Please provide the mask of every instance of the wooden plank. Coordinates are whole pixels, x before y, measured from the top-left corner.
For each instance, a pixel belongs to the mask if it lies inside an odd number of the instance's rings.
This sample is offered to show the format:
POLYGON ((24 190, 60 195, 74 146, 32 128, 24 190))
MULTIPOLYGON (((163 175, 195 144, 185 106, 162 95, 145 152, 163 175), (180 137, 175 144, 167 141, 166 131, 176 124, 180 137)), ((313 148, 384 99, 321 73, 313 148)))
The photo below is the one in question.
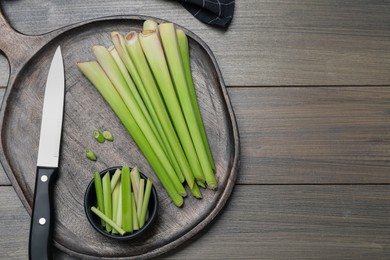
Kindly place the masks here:
POLYGON ((281 87, 279 88, 229 88, 229 92, 239 127, 241 146, 241 164, 238 176, 238 183, 252 184, 277 183, 390 183, 390 126, 389 121, 390 87, 345 87, 341 88, 333 87, 281 87))
MULTIPOLYGON (((208 259, 359 259, 389 259, 390 255, 388 228, 390 221, 388 214, 390 207, 390 185, 237 185, 232 197, 223 211, 206 230, 185 245, 159 258, 160 259, 199 259, 200 255, 208 259)), ((0 187, 0 220, 2 224, 2 235, 0 239, 0 250, 6 259, 27 259, 27 254, 29 217, 17 198, 11 187, 0 187)), ((61 253, 54 259, 73 259, 61 253)))
POLYGON ((228 30, 224 31, 202 24, 193 17, 176 1, 149 0, 147 5, 142 1, 118 0, 114 4, 109 1, 98 2, 91 0, 70 4, 66 1, 54 1, 35 0, 27 2, 13 1, 5 1, 1 4, 10 22, 20 31, 30 34, 41 34, 72 23, 108 15, 129 14, 149 15, 166 19, 181 24, 201 37, 212 49, 220 66, 227 85, 233 86, 304 85, 390 85, 390 54, 389 50, 390 34, 390 3, 375 1, 358 2, 351 0, 345 1, 329 0, 323 1, 295 0, 271 1, 259 0, 236 1, 235 16, 228 30))

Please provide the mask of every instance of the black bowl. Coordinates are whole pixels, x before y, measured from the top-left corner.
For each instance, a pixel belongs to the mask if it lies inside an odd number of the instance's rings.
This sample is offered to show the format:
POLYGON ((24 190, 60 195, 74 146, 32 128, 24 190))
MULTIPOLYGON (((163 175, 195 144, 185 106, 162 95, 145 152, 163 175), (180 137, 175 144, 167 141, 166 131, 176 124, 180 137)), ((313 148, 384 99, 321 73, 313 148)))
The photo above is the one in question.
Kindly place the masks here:
MULTIPOLYGON (((97 202, 95 189, 94 180, 92 179, 87 188, 85 193, 84 200, 84 207, 87 218, 89 222, 96 231, 105 236, 118 240, 127 240, 132 239, 138 237, 151 227, 157 215, 158 204, 158 200, 157 193, 153 184, 149 201, 148 213, 149 212, 147 220, 142 228, 136 231, 124 235, 116 234, 112 234, 106 231, 104 227, 102 227, 100 223, 100 218, 96 214, 91 211, 91 207, 93 206, 97 207, 97 202)), ((121 169, 121 166, 116 166, 104 170, 100 172, 101 176, 108 172, 112 176, 118 168, 121 169)), ((141 178, 147 180, 146 176, 140 172, 141 178)))

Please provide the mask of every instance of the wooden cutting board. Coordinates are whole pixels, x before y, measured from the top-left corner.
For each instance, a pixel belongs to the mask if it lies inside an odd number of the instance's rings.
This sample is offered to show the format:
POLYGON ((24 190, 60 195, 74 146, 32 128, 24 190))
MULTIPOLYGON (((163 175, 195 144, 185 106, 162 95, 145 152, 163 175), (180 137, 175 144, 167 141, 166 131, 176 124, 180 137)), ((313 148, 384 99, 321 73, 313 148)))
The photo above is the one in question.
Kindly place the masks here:
MULTIPOLYGON (((132 30, 140 31, 144 20, 151 17, 133 16, 121 16, 101 18, 65 27, 41 36, 29 36, 20 34, 13 30, 1 14, 0 19, 0 48, 8 58, 11 66, 10 77, 0 114, 1 127, 0 132, 0 159, 10 180, 27 210, 31 214, 42 107, 45 84, 51 59, 57 46, 61 45, 64 61, 66 81, 65 108, 59 170, 59 176, 54 188, 55 221, 54 234, 54 245, 70 255, 85 258, 147 258, 159 255, 178 246, 192 237, 209 224, 224 206, 232 191, 236 179, 239 162, 239 135, 232 107, 219 69, 215 59, 207 45, 198 37, 183 27, 189 38, 192 69, 199 103, 216 166, 216 175, 219 187, 216 191, 202 190, 203 199, 198 200, 188 195, 182 208, 177 208, 172 203, 145 159, 134 143, 131 137, 99 94, 77 69, 76 63, 94 59, 91 48, 95 44, 111 46, 110 31, 128 32, 132 30), (102 236, 92 229, 85 216, 83 205, 84 192, 95 171, 99 171, 108 167, 126 164, 131 167, 138 166, 143 173, 153 179, 159 196, 160 205, 157 218, 152 228, 141 237, 134 240, 123 242, 114 241, 102 236), (99 144, 91 137, 93 129, 110 130, 115 137, 115 141, 99 144), (95 163, 83 157, 85 147, 94 150, 99 157, 95 163)), ((152 18, 159 22, 163 20, 152 18)))

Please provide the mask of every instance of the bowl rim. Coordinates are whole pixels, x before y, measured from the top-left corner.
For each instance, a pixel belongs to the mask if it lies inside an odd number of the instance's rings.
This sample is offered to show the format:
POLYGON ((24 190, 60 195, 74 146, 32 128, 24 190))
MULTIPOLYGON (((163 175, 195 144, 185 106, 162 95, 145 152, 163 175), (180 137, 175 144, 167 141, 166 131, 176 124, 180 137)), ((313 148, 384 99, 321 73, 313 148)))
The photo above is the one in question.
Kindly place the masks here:
MULTIPOLYGON (((91 225, 95 231, 107 237, 112 238, 118 240, 127 240, 138 237, 144 233, 148 229, 152 226, 152 224, 157 216, 158 204, 158 199, 157 192, 153 184, 152 186, 151 194, 150 198, 155 202, 151 212, 149 212, 149 217, 144 226, 140 229, 131 233, 123 235, 117 235, 108 233, 105 229, 101 228, 99 224, 94 221, 92 217, 94 213, 87 206, 92 187, 94 188, 94 179, 92 178, 87 187, 85 191, 84 198, 84 210, 88 221, 91 225)), ((120 169, 124 166, 115 166, 104 169, 98 173, 102 176, 108 172, 112 175, 116 169, 120 169)), ((139 171, 141 178, 147 180, 148 177, 139 171)), ((95 193, 92 195, 96 197, 95 193)), ((132 170, 133 168, 128 167, 132 170)))

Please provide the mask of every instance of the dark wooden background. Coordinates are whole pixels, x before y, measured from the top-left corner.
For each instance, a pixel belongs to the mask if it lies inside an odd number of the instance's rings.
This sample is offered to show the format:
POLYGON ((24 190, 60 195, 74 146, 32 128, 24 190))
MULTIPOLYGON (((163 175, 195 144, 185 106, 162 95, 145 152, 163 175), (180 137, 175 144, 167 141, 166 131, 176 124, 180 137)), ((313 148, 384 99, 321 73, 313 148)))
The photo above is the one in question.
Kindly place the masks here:
MULTIPOLYGON (((162 257, 173 259, 237 259, 390 259, 390 17, 390 1, 342 1, 334 0, 312 1, 293 0, 271 1, 257 0, 237 1, 234 20, 228 30, 219 30, 200 23, 174 0, 130 0, 106 1, 86 0, 82 1, 2 0, 1 7, 14 28, 25 34, 42 34, 66 25, 97 17, 120 14, 150 15, 175 22, 194 32, 210 46, 220 66, 237 118, 241 140, 241 163, 236 186, 225 208, 212 224, 189 242, 162 257)), ((19 200, 4 172, 0 169, 0 259, 27 259, 29 216, 19 200)), ((9 72, 6 57, 0 55, 0 97, 4 95, 9 72)), ((56 252, 57 259, 72 259, 63 253, 56 252)))

